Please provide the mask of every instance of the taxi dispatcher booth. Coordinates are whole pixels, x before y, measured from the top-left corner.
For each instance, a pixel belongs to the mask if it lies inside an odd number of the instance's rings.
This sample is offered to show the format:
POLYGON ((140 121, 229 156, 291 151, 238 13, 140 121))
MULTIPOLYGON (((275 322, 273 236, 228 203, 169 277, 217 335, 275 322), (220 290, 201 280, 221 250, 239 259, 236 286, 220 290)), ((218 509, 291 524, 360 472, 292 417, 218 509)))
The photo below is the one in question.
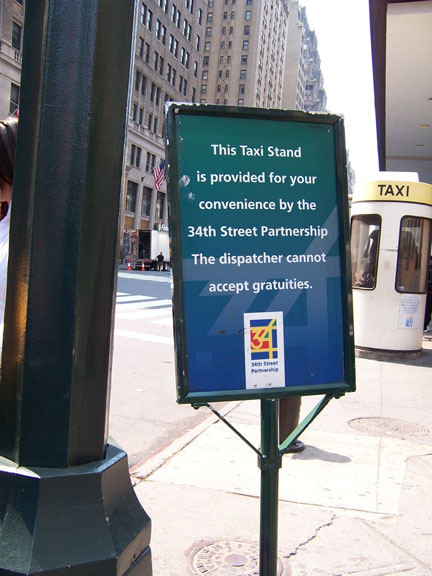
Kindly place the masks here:
POLYGON ((394 353, 415 356, 421 354, 426 300, 428 267, 430 255, 432 223, 432 185, 415 181, 397 180, 398 174, 381 173, 383 180, 369 182, 353 195, 351 214, 351 252, 355 341, 357 356, 370 356, 383 353, 394 353))

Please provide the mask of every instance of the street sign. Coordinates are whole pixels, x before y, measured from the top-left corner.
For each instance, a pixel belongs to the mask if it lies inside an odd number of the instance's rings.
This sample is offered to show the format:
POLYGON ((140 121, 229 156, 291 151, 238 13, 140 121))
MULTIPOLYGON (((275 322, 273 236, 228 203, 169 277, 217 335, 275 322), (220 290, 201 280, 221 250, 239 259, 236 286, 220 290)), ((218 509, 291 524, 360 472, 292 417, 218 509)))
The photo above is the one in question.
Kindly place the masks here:
POLYGON ((199 404, 208 401, 329 393, 340 394, 354 389, 354 352, 350 285, 348 217, 343 120, 338 116, 285 111, 180 104, 172 103, 167 110, 168 149, 174 296, 175 336, 179 402, 199 404))

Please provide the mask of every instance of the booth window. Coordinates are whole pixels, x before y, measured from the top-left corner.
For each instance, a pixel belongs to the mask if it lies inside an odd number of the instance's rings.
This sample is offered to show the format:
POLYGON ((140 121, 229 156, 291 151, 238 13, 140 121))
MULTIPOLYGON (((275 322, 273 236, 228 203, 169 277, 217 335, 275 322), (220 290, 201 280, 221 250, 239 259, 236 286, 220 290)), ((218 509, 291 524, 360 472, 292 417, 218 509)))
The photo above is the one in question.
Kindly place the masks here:
POLYGON ((366 289, 373 290, 376 285, 376 280, 378 263, 379 245, 381 230, 381 217, 378 215, 368 215, 353 216, 351 224, 351 252, 352 274, 352 282, 353 288, 366 289))
POLYGON ((428 264, 430 241, 431 221, 425 218, 409 216, 405 216, 401 220, 398 250, 398 255, 396 277, 396 291, 404 293, 426 293, 428 264))

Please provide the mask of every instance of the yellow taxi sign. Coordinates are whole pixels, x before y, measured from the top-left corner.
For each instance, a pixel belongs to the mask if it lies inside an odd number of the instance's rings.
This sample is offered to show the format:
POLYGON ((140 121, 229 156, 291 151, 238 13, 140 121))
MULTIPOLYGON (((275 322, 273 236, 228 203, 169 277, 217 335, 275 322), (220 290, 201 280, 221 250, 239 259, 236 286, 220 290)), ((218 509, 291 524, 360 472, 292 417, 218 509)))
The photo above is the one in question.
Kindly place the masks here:
POLYGON ((432 185, 424 183, 408 181, 384 180, 366 182, 360 190, 356 190, 353 197, 353 202, 376 201, 407 202, 423 204, 432 206, 432 185))

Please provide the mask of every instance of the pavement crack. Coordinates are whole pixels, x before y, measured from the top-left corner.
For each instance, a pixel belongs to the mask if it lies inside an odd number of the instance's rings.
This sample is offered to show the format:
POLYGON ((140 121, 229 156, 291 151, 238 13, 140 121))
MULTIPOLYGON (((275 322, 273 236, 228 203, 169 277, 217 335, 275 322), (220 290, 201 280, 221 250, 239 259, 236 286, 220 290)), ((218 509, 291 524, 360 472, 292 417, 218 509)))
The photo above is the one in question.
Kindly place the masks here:
POLYGON ((333 514, 329 521, 317 527, 312 535, 304 541, 297 545, 294 551, 283 557, 288 559, 296 555, 300 549, 307 545, 317 537, 320 531, 327 527, 331 526, 336 518, 336 514, 333 514))

